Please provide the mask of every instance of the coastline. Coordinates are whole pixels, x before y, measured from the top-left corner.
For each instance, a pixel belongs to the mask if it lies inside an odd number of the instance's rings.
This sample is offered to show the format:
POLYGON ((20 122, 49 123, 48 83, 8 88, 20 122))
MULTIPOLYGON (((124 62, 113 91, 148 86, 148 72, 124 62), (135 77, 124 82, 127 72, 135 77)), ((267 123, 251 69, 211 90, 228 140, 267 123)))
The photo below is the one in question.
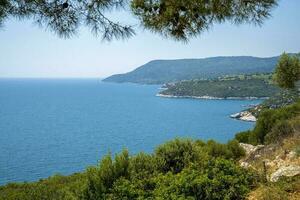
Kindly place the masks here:
MULTIPOLYGON (((264 99, 268 99, 268 97, 260 97, 262 98, 256 97, 230 97, 224 98, 209 96, 181 96, 158 94, 160 93, 156 94, 157 97, 170 98, 186 98, 197 99, 216 100, 253 100, 264 99)), ((231 118, 247 122, 256 122, 257 120, 257 118, 250 112, 246 110, 233 114, 231 114, 230 117, 231 118)))
POLYGON ((203 95, 205 96, 190 96, 186 95, 182 96, 170 95, 166 95, 158 93, 159 94, 156 94, 157 97, 172 98, 186 98, 197 99, 201 99, 218 100, 261 100, 259 99, 264 100, 270 98, 268 97, 222 97, 218 97, 203 95))
POLYGON ((256 122, 257 120, 257 119, 251 112, 247 111, 243 111, 230 115, 231 118, 243 121, 250 122, 256 122))

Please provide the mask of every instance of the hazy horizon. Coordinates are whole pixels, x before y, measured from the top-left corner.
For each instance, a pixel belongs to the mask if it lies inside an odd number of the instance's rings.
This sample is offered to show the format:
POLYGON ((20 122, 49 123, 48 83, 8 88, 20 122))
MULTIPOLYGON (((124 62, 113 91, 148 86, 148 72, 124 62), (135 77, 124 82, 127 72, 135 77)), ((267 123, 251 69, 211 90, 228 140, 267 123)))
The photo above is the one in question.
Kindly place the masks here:
MULTIPOLYGON (((120 73, 114 73, 116 74, 111 74, 107 76, 102 77, 100 76, 85 76, 87 77, 81 76, 64 76, 66 77, 52 76, 53 77, 47 76, 44 77, 40 76, 19 76, 10 76, 4 77, 6 76, 0 76, 0 79, 97 79, 101 80, 106 78, 109 76, 117 74, 122 74, 120 73)), ((280 55, 269 56, 265 57, 253 56, 249 55, 225 56, 219 55, 221 56, 217 56, 198 58, 188 58, 162 59, 156 59, 148 61, 145 63, 139 66, 137 66, 133 69, 129 71, 125 72, 122 73, 125 73, 130 72, 140 67, 145 64, 149 63, 149 62, 157 60, 161 61, 176 60, 185 60, 202 59, 218 57, 249 57, 266 58, 270 58, 280 56, 280 55)), ((298 52, 285 52, 288 53, 300 53, 298 52)))
MULTIPOLYGON (((152 60, 159 60, 200 58, 220 56, 244 56, 267 57, 277 56, 284 52, 295 53, 300 52, 300 26, 298 25, 300 1, 292 0, 280 1, 278 6, 272 13, 272 17, 269 19, 260 27, 247 24, 238 26, 227 23, 223 24, 217 24, 210 30, 203 33, 199 37, 192 39, 187 43, 178 42, 147 31, 137 26, 137 35, 127 40, 114 40, 110 42, 101 42, 101 38, 96 38, 86 29, 82 29, 78 35, 69 39, 61 39, 51 32, 33 25, 31 21, 26 20, 22 21, 8 20, 0 32, 0 77, 15 78, 104 78, 113 74, 118 74, 128 72, 152 60)), ((120 18, 131 24, 138 24, 135 18, 128 13, 113 13, 112 18, 120 18)))

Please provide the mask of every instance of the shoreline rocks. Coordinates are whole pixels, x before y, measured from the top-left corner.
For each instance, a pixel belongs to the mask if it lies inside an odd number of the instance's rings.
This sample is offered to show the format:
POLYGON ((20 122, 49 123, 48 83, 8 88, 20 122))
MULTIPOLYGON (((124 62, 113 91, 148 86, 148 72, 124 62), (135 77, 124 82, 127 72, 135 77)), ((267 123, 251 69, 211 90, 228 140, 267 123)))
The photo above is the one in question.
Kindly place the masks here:
MULTIPOLYGON (((169 98, 186 98, 197 99, 216 100, 254 100, 261 99, 265 99, 268 97, 260 97, 262 98, 256 97, 228 97, 224 98, 209 96, 183 96, 167 95, 159 93, 155 95, 158 97, 169 98)), ((249 122, 256 122, 257 119, 256 118, 251 112, 247 111, 244 111, 230 115, 230 117, 235 119, 244 121, 249 122)))
POLYGON ((236 119, 244 121, 252 122, 256 122, 257 120, 256 118, 251 112, 247 111, 244 111, 230 115, 230 117, 236 119))
POLYGON ((221 98, 209 96, 182 96, 168 95, 160 94, 160 93, 156 95, 157 97, 172 98, 184 98, 199 99, 204 99, 221 100, 225 98, 221 98))
POLYGON ((159 93, 155 95, 158 97, 173 98, 183 98, 200 99, 204 99, 221 100, 253 100, 264 99, 268 99, 268 97, 223 97, 225 98, 210 96, 206 95, 202 96, 190 96, 186 95, 180 96, 172 95, 168 95, 159 93))

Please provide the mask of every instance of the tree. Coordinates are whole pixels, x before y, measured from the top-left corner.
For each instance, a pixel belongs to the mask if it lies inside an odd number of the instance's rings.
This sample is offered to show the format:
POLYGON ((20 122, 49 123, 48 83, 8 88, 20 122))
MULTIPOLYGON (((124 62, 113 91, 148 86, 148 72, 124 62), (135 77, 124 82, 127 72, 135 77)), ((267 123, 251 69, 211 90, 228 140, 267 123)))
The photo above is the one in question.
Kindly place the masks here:
POLYGON ((210 28, 214 23, 223 23, 227 21, 233 22, 235 24, 248 23, 252 23, 260 25, 264 20, 270 16, 270 12, 277 4, 277 0, 132 0, 131 5, 134 14, 137 15, 142 22, 143 26, 155 32, 161 33, 166 36, 181 40, 186 40, 191 37, 195 36, 210 28))
MULTIPOLYGON (((236 24, 247 23, 252 23, 260 25, 264 20, 270 16, 270 12, 277 4, 277 0, 130 0, 130 6, 133 13, 140 19, 141 23, 145 28, 179 40, 187 40, 191 37, 196 36, 216 23, 222 23, 230 21, 236 24)), ((123 25, 117 22, 112 21, 103 14, 114 9, 125 8, 128 4, 128 0, 0 0, 0 25, 7 19, 12 17, 20 19, 32 19, 40 25, 45 27, 53 31, 62 37, 69 37, 73 35, 77 32, 80 25, 84 25, 90 28, 95 35, 102 35, 102 39, 127 38, 134 35, 133 27, 129 25, 123 25)))
POLYGON ((296 81, 300 80, 300 60, 295 56, 289 56, 288 54, 284 53, 280 58, 276 68, 275 70, 275 74, 274 78, 277 83, 280 87, 290 89, 295 87, 295 85, 296 81))
POLYGON ((132 26, 119 24, 119 22, 115 22, 106 17, 103 13, 115 9, 121 9, 127 4, 127 0, 0 0, 0 25, 8 18, 13 17, 19 19, 32 19, 39 25, 47 28, 59 35, 61 37, 67 38, 75 34, 81 25, 85 25, 97 36, 101 34, 103 39, 110 40, 114 38, 127 38, 133 35, 134 33, 132 26))

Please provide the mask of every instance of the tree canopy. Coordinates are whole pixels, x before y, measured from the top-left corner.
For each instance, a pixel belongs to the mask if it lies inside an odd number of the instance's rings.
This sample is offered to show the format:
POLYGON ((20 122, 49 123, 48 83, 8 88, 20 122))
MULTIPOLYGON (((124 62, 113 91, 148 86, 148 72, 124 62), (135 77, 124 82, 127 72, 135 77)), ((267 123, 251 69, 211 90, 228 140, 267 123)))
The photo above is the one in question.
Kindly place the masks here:
POLYGON ((118 9, 123 8, 127 4, 127 0, 0 0, 0 24, 4 22, 7 18, 13 17, 19 19, 31 19, 39 25, 48 29, 65 38, 70 37, 76 33, 80 26, 86 26, 97 36, 102 35, 103 39, 109 40, 115 38, 117 39, 129 37, 135 33, 132 27, 128 25, 124 25, 118 22, 114 22, 104 15, 104 13, 113 9, 118 9))
POLYGON ((237 24, 246 23, 262 24, 264 20, 270 16, 270 12, 273 7, 277 5, 277 0, 132 0, 131 5, 134 14, 138 16, 142 22, 143 26, 155 32, 161 33, 166 36, 181 40, 186 40, 191 37, 195 36, 212 27, 216 23, 223 23, 227 21, 237 24))
POLYGON ((210 28, 216 23, 222 23, 229 21, 236 24, 247 23, 262 24, 264 20, 270 16, 271 11, 277 4, 277 0, 129 0, 34 0, 0 0, 0 25, 3 25, 4 21, 11 17, 19 19, 31 19, 62 37, 69 37, 75 34, 78 30, 80 26, 87 26, 96 36, 101 35, 103 39, 123 38, 127 38, 135 34, 132 26, 110 20, 105 14, 110 10, 124 8, 129 5, 133 14, 137 16, 143 27, 150 30, 178 40, 186 40, 197 35, 210 28))
POLYGON ((285 53, 281 56, 281 57, 279 61, 275 70, 275 74, 274 78, 277 83, 280 87, 289 89, 295 87, 295 83, 299 80, 300 80, 300 61, 298 57, 296 56, 291 56, 285 53))

